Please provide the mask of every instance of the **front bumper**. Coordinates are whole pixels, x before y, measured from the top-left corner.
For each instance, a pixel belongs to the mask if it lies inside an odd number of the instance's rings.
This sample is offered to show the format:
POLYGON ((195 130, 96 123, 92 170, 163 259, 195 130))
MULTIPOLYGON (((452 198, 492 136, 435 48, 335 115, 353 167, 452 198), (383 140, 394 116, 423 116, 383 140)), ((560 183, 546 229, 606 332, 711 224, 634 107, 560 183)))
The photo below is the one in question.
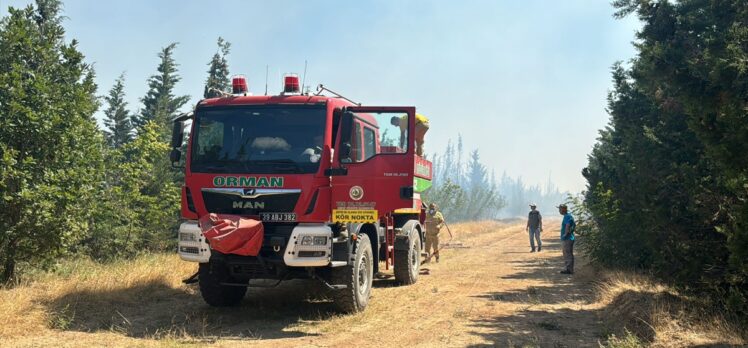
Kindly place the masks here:
MULTIPOLYGON (((327 224, 301 224, 294 227, 283 253, 283 262, 286 266, 297 267, 320 267, 330 265, 332 258, 332 230, 327 224), (306 236, 312 240, 324 238, 324 244, 316 244, 304 245, 302 242, 306 236)), ((196 221, 188 221, 181 224, 179 229, 178 252, 181 259, 185 261, 204 263, 209 262, 211 255, 210 247, 196 221)))

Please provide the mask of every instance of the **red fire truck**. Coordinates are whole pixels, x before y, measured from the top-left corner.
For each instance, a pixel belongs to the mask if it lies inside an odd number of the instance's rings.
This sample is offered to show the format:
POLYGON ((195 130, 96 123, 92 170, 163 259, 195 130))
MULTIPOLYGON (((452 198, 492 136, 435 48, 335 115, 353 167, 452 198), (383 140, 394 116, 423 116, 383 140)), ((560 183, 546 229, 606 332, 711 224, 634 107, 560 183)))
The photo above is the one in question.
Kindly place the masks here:
POLYGON ((194 110, 175 119, 171 158, 173 164, 184 163, 185 177, 181 198, 181 215, 186 220, 179 228, 178 253, 183 260, 198 263, 197 281, 204 301, 213 306, 230 306, 240 303, 248 287, 257 286, 257 279, 285 280, 302 278, 318 280, 331 290, 335 304, 344 312, 362 311, 369 301, 373 276, 382 269, 394 268, 394 276, 401 284, 412 284, 418 280, 424 234, 424 210, 420 194, 431 185, 432 164, 416 154, 415 138, 416 120, 414 107, 360 106, 320 85, 316 94, 301 93, 297 75, 284 76, 283 93, 273 96, 253 96, 248 93, 246 79, 240 76, 233 78, 233 93, 200 101, 194 110), (189 121, 189 138, 184 147, 184 131, 189 121), (237 247, 231 251, 227 244, 237 247))

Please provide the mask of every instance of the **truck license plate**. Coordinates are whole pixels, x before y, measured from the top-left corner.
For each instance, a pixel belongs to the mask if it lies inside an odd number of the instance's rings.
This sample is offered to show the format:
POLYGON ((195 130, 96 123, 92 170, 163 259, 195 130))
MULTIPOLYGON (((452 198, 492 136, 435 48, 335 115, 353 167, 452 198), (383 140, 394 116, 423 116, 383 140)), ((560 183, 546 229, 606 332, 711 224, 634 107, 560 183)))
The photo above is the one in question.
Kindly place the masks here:
POLYGON ((296 213, 260 213, 260 217, 263 222, 295 222, 297 218, 296 213))

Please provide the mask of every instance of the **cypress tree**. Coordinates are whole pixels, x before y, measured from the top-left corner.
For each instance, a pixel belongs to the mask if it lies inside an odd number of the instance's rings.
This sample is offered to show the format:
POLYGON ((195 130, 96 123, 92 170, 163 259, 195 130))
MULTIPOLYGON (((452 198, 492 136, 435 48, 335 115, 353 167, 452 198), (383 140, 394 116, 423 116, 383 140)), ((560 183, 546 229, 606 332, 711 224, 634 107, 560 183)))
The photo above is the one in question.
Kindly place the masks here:
POLYGON ((109 93, 105 98, 108 106, 104 113, 106 117, 104 121, 106 128, 105 133, 108 144, 114 148, 119 148, 133 139, 133 130, 130 118, 131 116, 128 110, 126 109, 127 103, 124 99, 124 73, 118 77, 109 93))
POLYGON ((171 43, 160 51, 158 55, 160 62, 157 68, 157 74, 151 76, 148 81, 149 87, 149 91, 141 100, 143 104, 143 108, 140 114, 133 117, 133 123, 139 130, 149 121, 153 121, 163 128, 161 132, 164 139, 168 138, 168 134, 170 130, 170 123, 172 118, 177 115, 179 109, 189 101, 189 96, 175 96, 173 91, 175 86, 181 79, 178 74, 178 66, 173 57, 173 53, 178 43, 171 43))
POLYGON ((217 97, 221 95, 220 91, 228 92, 230 86, 228 62, 226 58, 230 51, 230 43, 219 37, 217 41, 218 50, 213 56, 210 62, 208 63, 209 67, 204 93, 204 98, 210 98, 217 97))

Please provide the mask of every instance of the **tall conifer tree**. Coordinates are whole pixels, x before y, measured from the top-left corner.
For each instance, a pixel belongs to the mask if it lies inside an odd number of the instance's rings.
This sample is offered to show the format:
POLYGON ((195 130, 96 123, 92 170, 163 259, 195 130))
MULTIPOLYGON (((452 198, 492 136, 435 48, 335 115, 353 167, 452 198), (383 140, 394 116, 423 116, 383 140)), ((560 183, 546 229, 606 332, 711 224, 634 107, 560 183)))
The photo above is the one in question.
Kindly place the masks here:
POLYGON ((104 123, 107 129, 105 131, 107 141, 112 148, 119 148, 133 139, 133 130, 131 122, 131 116, 127 108, 127 102, 123 99, 125 98, 124 87, 124 73, 119 76, 114 85, 105 99, 108 105, 106 110, 104 111, 105 117, 104 123))
POLYGON ((162 126, 161 134, 164 139, 168 138, 167 135, 170 130, 170 121, 189 100, 189 96, 174 96, 174 90, 175 86, 181 79, 178 74, 178 66, 173 57, 173 53, 178 43, 172 43, 161 50, 158 55, 160 62, 157 69, 157 74, 151 76, 148 81, 149 86, 149 90, 146 95, 141 99, 143 106, 141 113, 133 118, 133 124, 139 129, 149 121, 154 121, 157 125, 162 126))
POLYGON ((220 91, 226 92, 230 89, 229 70, 228 63, 226 58, 230 51, 230 43, 219 37, 217 41, 218 50, 213 56, 209 63, 208 78, 207 77, 203 98, 210 98, 217 97, 221 95, 220 91))

